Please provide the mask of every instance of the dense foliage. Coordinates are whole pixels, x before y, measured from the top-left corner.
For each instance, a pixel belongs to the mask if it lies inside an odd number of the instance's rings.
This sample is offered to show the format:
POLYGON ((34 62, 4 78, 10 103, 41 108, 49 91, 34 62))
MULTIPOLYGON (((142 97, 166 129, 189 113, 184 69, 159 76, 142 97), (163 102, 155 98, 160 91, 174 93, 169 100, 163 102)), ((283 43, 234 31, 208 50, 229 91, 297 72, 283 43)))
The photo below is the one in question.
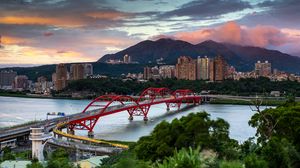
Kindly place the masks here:
POLYGON ((68 87, 66 88, 65 92, 78 91, 86 91, 95 93, 100 95, 106 93, 127 94, 129 95, 134 94, 138 94, 145 89, 149 87, 166 87, 172 90, 187 88, 194 90, 196 92, 200 92, 203 90, 209 90, 213 93, 225 94, 238 95, 245 95, 268 94, 273 90, 279 91, 282 93, 292 93, 295 95, 300 96, 300 85, 298 82, 288 81, 271 81, 267 78, 249 79, 242 79, 239 81, 230 80, 226 80, 222 82, 209 83, 205 81, 198 81, 178 80, 174 79, 152 80, 144 83, 140 83, 136 81, 116 79, 106 78, 108 79, 90 79, 74 81, 70 82, 68 87))
POLYGON ((40 163, 36 161, 38 160, 34 159, 33 159, 31 164, 27 165, 27 168, 44 168, 42 167, 49 168, 73 168, 77 167, 75 166, 70 162, 69 157, 69 153, 67 153, 67 151, 61 148, 59 148, 53 152, 52 153, 50 157, 47 161, 47 164, 45 165, 43 165, 40 163))
POLYGON ((202 113, 190 114, 187 116, 180 119, 175 119, 170 123, 164 121, 155 127, 152 133, 148 136, 142 137, 137 143, 135 150, 138 159, 155 161, 158 160, 163 159, 168 156, 172 156, 174 153, 174 148, 178 149, 191 147, 195 148, 199 146, 204 149, 212 149, 219 153, 220 158, 236 159, 235 151, 237 150, 238 145, 237 141, 229 138, 229 124, 222 119, 212 120, 209 118, 209 114, 204 112, 202 113))

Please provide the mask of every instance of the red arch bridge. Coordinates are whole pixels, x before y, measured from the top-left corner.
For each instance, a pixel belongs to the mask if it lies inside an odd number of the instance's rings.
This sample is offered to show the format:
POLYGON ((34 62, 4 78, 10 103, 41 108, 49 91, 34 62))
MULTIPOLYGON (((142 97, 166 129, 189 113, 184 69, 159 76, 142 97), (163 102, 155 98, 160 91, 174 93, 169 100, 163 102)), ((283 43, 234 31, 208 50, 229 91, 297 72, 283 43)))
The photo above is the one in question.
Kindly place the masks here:
POLYGON ((159 104, 166 104, 167 111, 169 111, 171 106, 179 109, 183 103, 196 105, 201 103, 201 97, 197 95, 189 89, 183 89, 177 90, 173 92, 167 88, 149 88, 144 90, 139 97, 134 97, 122 95, 106 95, 100 96, 95 99, 89 103, 87 107, 83 110, 81 114, 79 115, 70 116, 69 121, 66 125, 67 125, 69 132, 74 133, 74 130, 87 130, 89 133, 89 135, 93 135, 93 130, 99 118, 116 113, 123 112, 127 112, 129 116, 129 120, 133 120, 133 116, 141 116, 144 118, 144 122, 148 120, 148 113, 151 106, 159 104))

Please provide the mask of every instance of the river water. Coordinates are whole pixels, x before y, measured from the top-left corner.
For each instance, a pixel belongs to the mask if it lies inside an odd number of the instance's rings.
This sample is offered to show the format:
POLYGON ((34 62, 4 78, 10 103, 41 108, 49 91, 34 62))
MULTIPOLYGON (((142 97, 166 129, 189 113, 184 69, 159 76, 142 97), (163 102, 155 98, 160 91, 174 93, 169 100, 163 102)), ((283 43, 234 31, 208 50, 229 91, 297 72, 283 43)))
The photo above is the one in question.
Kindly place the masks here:
MULTIPOLYGON (((127 112, 118 113, 100 118, 94 130, 96 139, 97 138, 112 140, 136 141, 142 136, 148 135, 158 123, 164 120, 171 121, 175 118, 179 118, 190 113, 205 111, 211 115, 211 119, 222 118, 230 124, 230 137, 242 142, 255 135, 255 129, 249 126, 248 122, 254 113, 248 105, 224 105, 204 104, 179 112, 166 112, 166 105, 160 105, 152 106, 148 114, 149 120, 145 125, 142 117, 136 116, 133 121, 129 122, 127 112)), ((82 111, 88 104, 91 100, 76 100, 54 99, 23 98, 12 97, 0 97, 0 127, 10 126, 23 123, 34 120, 42 120, 46 119, 46 114, 49 112, 63 112, 67 114, 73 114, 82 111)), ((76 131, 76 134, 84 135, 88 132, 76 131)))

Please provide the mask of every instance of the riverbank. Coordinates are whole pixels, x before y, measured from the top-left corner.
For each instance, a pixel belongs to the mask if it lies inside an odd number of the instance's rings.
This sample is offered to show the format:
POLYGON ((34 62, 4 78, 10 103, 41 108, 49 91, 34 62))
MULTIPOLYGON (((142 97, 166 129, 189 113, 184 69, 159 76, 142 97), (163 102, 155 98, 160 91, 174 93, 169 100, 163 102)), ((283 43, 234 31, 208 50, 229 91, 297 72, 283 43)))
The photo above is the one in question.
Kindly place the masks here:
POLYGON ((16 93, 8 93, 0 92, 0 96, 3 97, 13 97, 28 98, 32 98, 47 99, 61 99, 76 100, 90 100, 92 99, 82 98, 66 97, 60 97, 54 96, 56 97, 51 96, 47 96, 34 94, 30 94, 16 93))
MULTIPOLYGON (((226 99, 222 99, 218 98, 219 99, 214 99, 209 102, 209 104, 223 104, 240 105, 253 105, 254 103, 253 101, 239 100, 226 99)), ((268 99, 266 99, 262 101, 261 105, 268 106, 276 106, 284 104, 287 101, 285 100, 279 100, 273 99, 275 100, 268 99)))
MULTIPOLYGON (((48 99, 56 99, 75 100, 93 100, 91 99, 86 98, 70 97, 61 97, 57 96, 53 97, 54 96, 48 96, 33 94, 12 93, 6 93, 0 92, 0 96, 5 97, 14 97, 29 98, 48 99)), ((253 103, 252 101, 242 100, 236 100, 220 98, 216 98, 207 103, 212 104, 223 104, 240 105, 253 105, 253 103)), ((284 104, 286 100, 284 99, 279 99, 276 98, 272 99, 267 99, 263 100, 262 105, 266 105, 275 106, 284 104)))

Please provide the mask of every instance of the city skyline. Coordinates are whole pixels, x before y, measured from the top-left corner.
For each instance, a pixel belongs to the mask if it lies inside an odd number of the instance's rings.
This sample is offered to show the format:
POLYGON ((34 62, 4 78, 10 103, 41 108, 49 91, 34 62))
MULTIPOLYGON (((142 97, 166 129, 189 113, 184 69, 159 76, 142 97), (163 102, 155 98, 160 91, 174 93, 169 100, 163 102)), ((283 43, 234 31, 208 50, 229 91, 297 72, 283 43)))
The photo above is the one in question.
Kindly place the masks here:
POLYGON ((249 45, 274 49, 290 54, 300 56, 299 52, 300 36, 299 13, 298 9, 300 5, 299 1, 294 0, 284 1, 267 1, 263 0, 251 1, 231 1, 227 0, 201 1, 173 1, 119 0, 111 1, 53 0, 42 1, 34 0, 22 0, 18 1, 1 1, 0 24, 1 45, 0 54, 0 65, 23 64, 45 64, 73 62, 88 62, 95 61, 105 54, 119 51, 146 39, 154 40, 163 37, 183 40, 193 43, 198 43, 209 39, 217 41, 245 45, 249 45))

